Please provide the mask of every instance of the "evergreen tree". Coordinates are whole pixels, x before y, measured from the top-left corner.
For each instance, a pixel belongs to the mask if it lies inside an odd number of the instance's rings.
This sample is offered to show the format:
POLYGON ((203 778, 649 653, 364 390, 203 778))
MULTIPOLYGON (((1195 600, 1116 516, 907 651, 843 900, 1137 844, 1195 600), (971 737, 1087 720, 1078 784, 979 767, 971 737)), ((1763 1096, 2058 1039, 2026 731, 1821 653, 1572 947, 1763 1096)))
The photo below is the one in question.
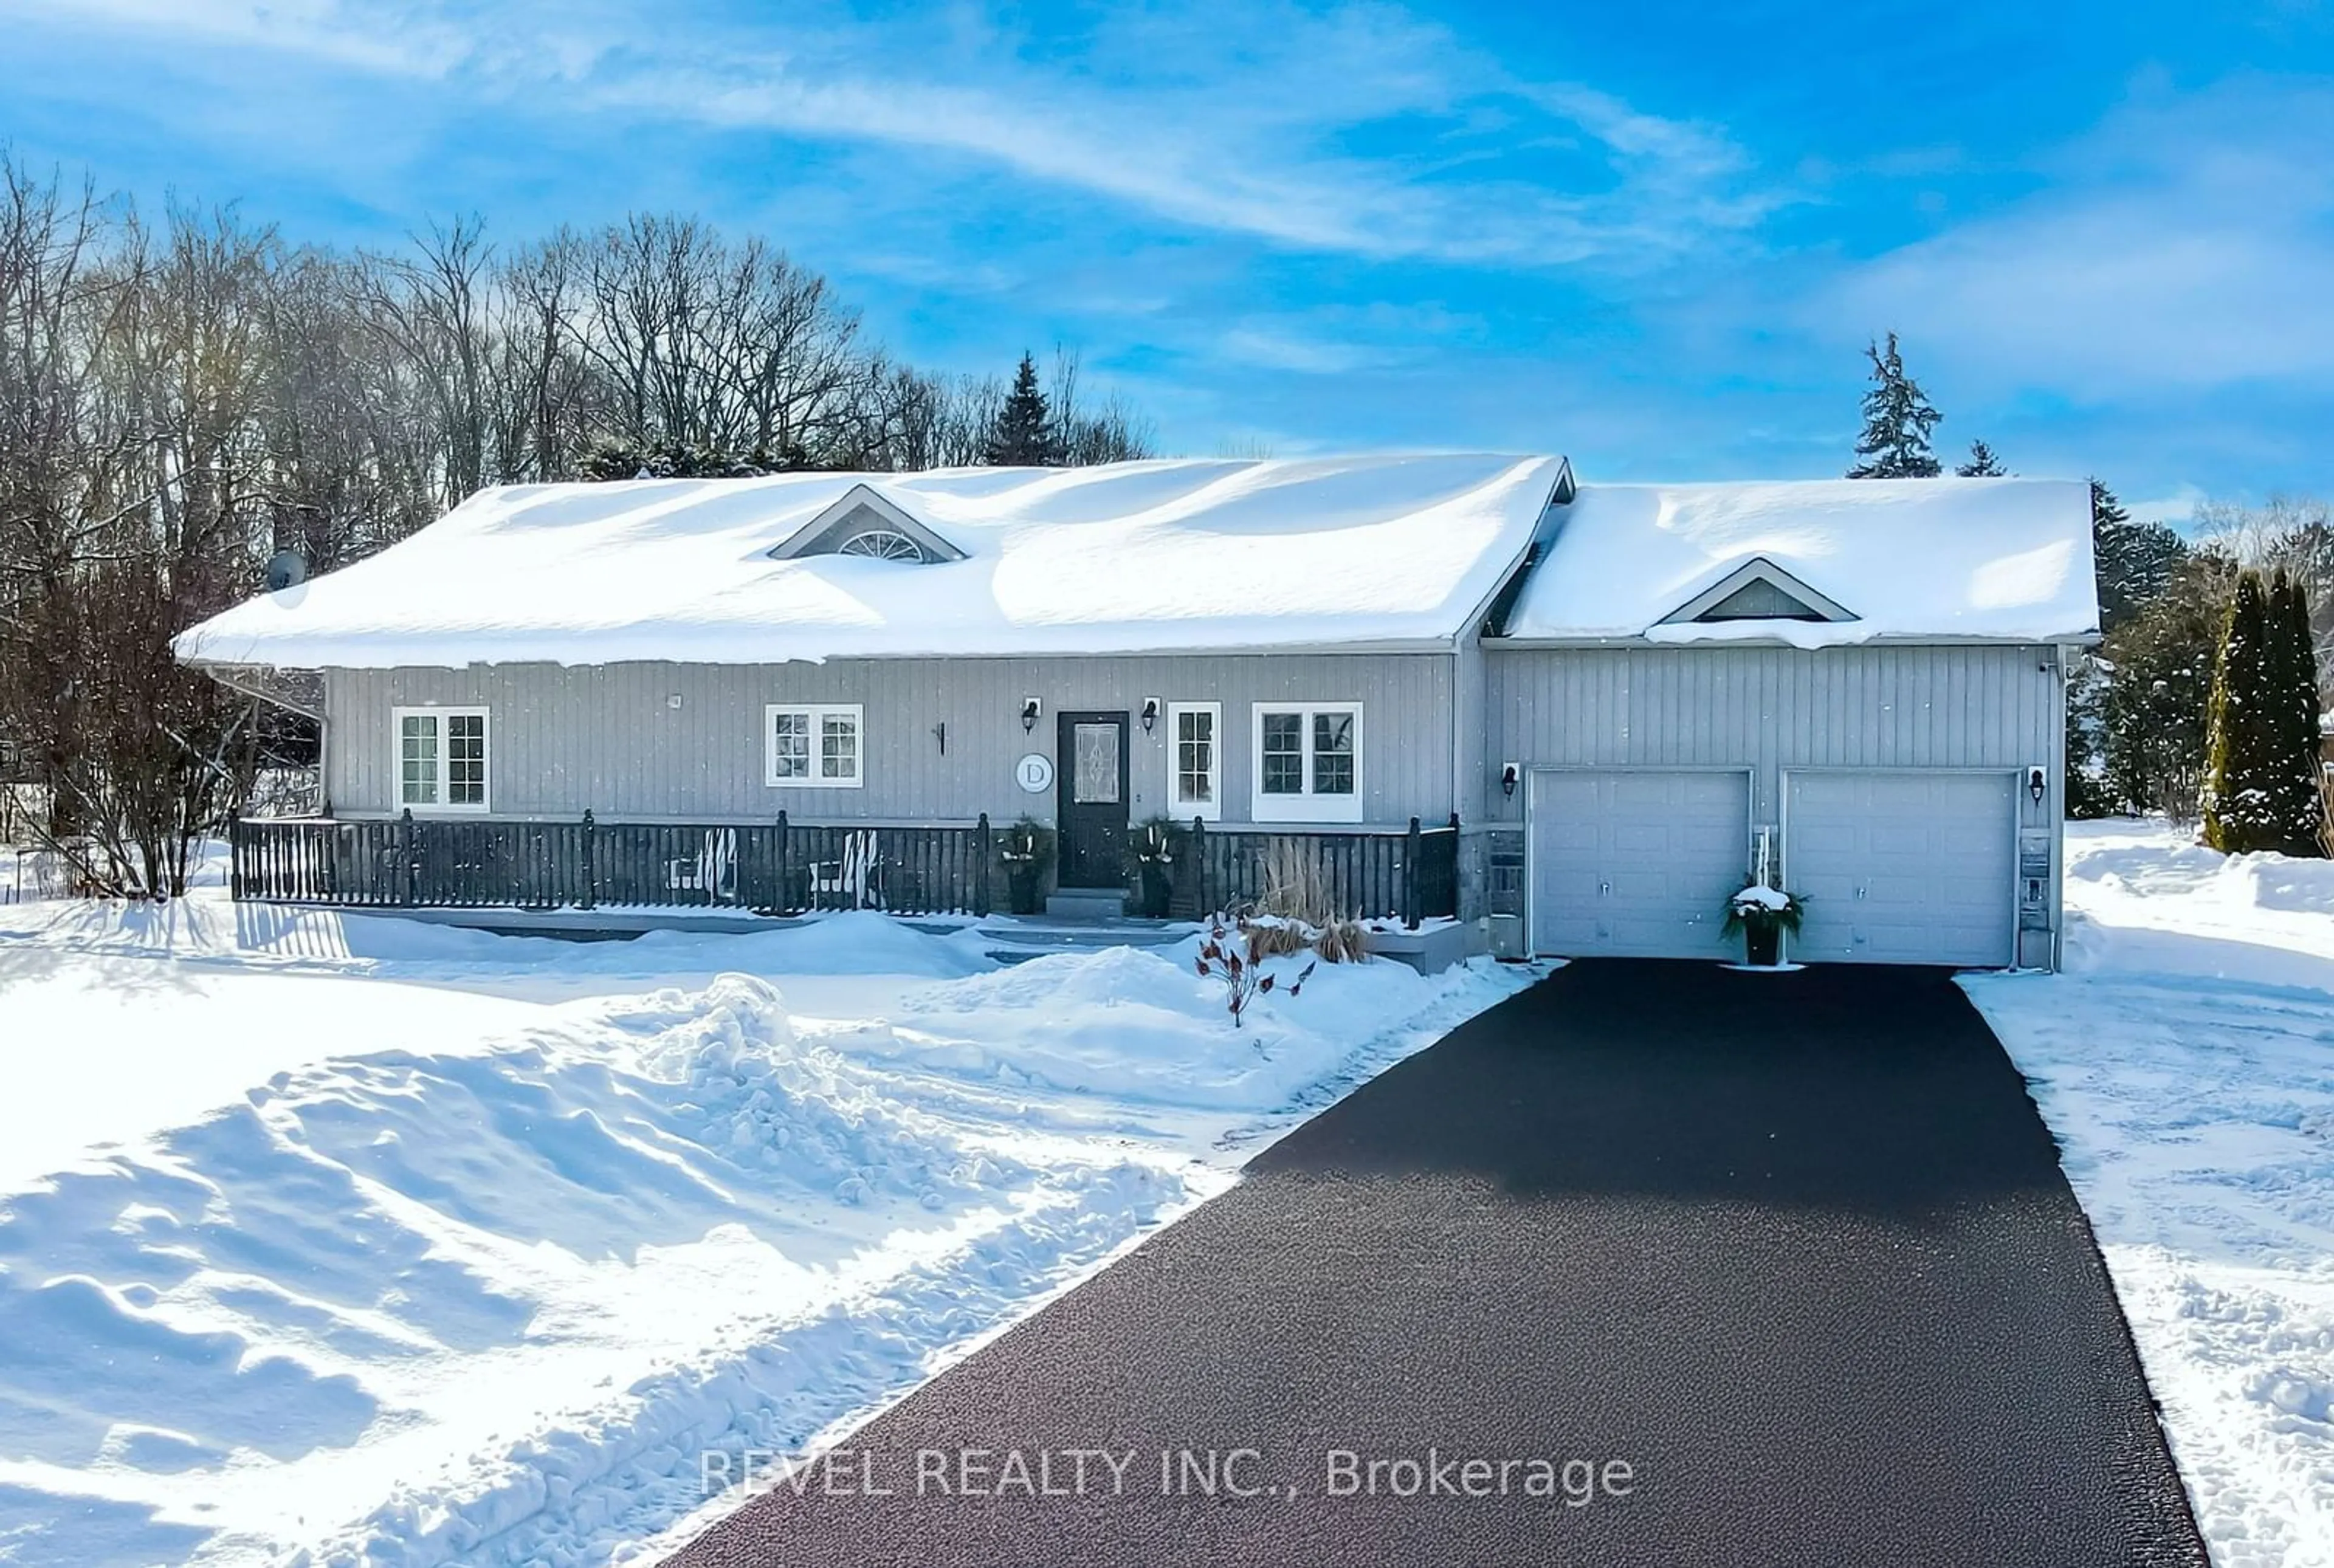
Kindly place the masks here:
POLYGON ((1859 460, 1847 474, 1849 478, 1931 477, 1939 476, 1943 468, 1932 451, 1930 437, 1942 417, 1904 368, 1896 333, 1888 332, 1885 351, 1876 343, 1867 344, 1872 385, 1862 399, 1863 431, 1855 447, 1859 460))
POLYGON ((2280 727, 2271 684, 2268 597, 2260 572, 2249 569, 2241 573, 2223 630, 2209 707, 2206 774, 2202 802, 2204 839, 2213 848, 2229 853, 2284 849, 2289 834, 2280 811, 2283 792, 2278 762, 2280 727))
POLYGON ((2159 523, 2133 524, 2111 490, 2096 478, 2090 479, 2094 542, 2095 572, 2103 633, 2116 630, 2163 591, 2191 554, 2189 547, 2177 533, 2159 523))
POLYGON ((2093 476, 2088 481, 2089 485, 2094 530, 2129 524, 2129 514, 2111 490, 2093 476))
POLYGON ((1032 356, 1025 352, 1017 370, 1011 389, 999 408, 983 451, 983 463, 992 466, 1048 467, 1063 463, 1061 443, 1032 356))
POLYGON ((2005 476, 2007 472, 1989 445, 1982 438, 1972 441, 1969 457, 1953 470, 1957 477, 2005 476))
POLYGON ((2267 607, 2266 668, 2276 750, 2274 803, 2284 834, 2283 851, 2291 855, 2313 856, 2325 852, 2320 835, 2325 815, 2320 784, 2321 744, 2317 670, 2306 590, 2281 569, 2272 579, 2267 607))
POLYGON ((643 443, 603 438, 586 445, 574 458, 574 469, 583 479, 605 482, 649 478, 747 478, 784 471, 816 467, 799 447, 790 447, 777 457, 763 450, 747 454, 670 438, 643 443))
POLYGON ((2071 820, 2088 820, 2112 814, 2116 803, 2107 755, 2107 703, 2110 693, 2109 672, 2101 662, 2087 656, 2078 659, 2069 670, 2065 687, 2065 814, 2071 820))
POLYGON ((2201 553, 2182 562, 2156 593, 2136 602, 2131 613, 2108 630, 2102 651, 2107 677, 2101 718, 2107 784, 2116 804, 2124 809, 2192 821, 2197 811, 2207 754, 2207 723, 2218 648, 2231 595, 2233 569, 2222 556, 2201 553))

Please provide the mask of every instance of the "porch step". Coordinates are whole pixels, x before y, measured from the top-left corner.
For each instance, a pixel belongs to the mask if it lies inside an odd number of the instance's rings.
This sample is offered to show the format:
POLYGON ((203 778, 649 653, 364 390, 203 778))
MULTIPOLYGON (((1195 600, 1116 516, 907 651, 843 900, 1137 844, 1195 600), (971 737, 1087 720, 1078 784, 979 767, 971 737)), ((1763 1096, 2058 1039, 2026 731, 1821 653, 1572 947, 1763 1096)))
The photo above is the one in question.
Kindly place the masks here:
POLYGON ((1034 917, 993 917, 978 927, 988 957, 1001 963, 1017 963, 1054 952, 1092 951, 1114 947, 1156 948, 1170 945, 1190 935, 1197 928, 1189 922, 1133 918, 1114 919, 1066 921, 1034 917))
POLYGON ((1048 918, 1060 920, 1119 919, 1124 918, 1128 891, 1123 889, 1068 889, 1055 890, 1046 899, 1046 913, 1048 918))

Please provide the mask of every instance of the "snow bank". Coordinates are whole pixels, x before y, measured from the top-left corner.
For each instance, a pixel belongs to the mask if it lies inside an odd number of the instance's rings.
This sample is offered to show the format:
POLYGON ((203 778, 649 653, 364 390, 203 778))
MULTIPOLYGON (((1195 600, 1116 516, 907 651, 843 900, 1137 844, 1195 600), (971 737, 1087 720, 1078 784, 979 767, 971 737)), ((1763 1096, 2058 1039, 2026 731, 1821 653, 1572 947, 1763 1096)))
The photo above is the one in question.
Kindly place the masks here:
MULTIPOLYGON (((1381 1033, 1387 1019, 1411 1017, 1454 996, 1477 994, 1486 976, 1480 965, 1427 977, 1394 961, 1320 966, 1295 998, 1279 990, 1253 997, 1240 1029, 1230 1026, 1222 982, 1196 974, 1199 935, 1169 948, 1047 956, 955 986, 924 991, 902 1004, 899 1026, 860 1040, 860 1048, 1019 1082, 1136 1101, 1255 1110, 1277 1104, 1335 1069, 1356 1042, 1381 1033)), ((1301 956, 1267 962, 1284 985, 1305 967, 1301 956)))
POLYGON ((2080 481, 1944 478, 1931 480, 1845 480, 1660 486, 1583 485, 1508 622, 1513 639, 1644 639, 1664 642, 1776 640, 1811 649, 1895 637, 1948 636, 2043 642, 2086 636, 2097 629, 2088 487, 2080 481), (1663 624, 1681 607, 1755 560, 1770 562, 1856 618, 1836 622, 1770 620, 1663 624))
POLYGON ((2208 905, 2217 919, 2242 921, 2246 911, 2263 910, 2334 914, 2334 861, 2296 859, 2275 853, 2222 854, 2175 833, 2134 835, 2116 825, 2102 825, 2102 830, 2086 835, 2069 866, 2069 877, 2097 884, 2126 898, 2180 899, 2191 916, 2208 905))
POLYGON ((0 1066, 15 1102, 34 1060, 75 1062, 56 1101, 126 1119, 63 1158, 0 1172, 0 1560, 80 1564, 602 1564, 700 1507, 700 1454, 795 1448, 885 1402, 1228 1181, 1256 1142, 1529 977, 1481 966, 1428 979, 1391 962, 1324 967, 1297 999, 1273 998, 1237 1033, 1180 951, 1067 953, 999 970, 965 940, 860 916, 769 934, 573 946, 384 921, 228 910, 209 896, 167 911, 44 907, 0 948, 0 1066), (643 987, 640 967, 691 977, 717 957, 757 967, 643 987), (169 1086, 143 1101, 113 1080, 137 1074, 169 1086), (19 1050, 30 996, 47 1039, 19 1050))
POLYGON ((389 551, 294 589, 249 601, 183 633, 175 646, 183 659, 295 667, 386 667, 537 659, 575 664, 644 659, 757 663, 854 656, 1069 654, 1451 640, 1524 552, 1562 468, 1561 458, 1490 456, 1418 456, 1262 461, 1170 460, 1064 470, 982 469, 881 475, 793 474, 745 481, 678 480, 490 488, 389 551), (963 560, 915 563, 825 553, 776 561, 768 554, 862 484, 964 552, 963 560))
POLYGON ((2327 1568, 2334 1563, 2334 865, 2268 855, 2222 857, 2168 828, 2089 822, 2069 826, 2068 900, 2076 916, 2063 976, 1965 976, 1963 982, 2026 1073, 2099 1239, 2217 1568, 2327 1568))

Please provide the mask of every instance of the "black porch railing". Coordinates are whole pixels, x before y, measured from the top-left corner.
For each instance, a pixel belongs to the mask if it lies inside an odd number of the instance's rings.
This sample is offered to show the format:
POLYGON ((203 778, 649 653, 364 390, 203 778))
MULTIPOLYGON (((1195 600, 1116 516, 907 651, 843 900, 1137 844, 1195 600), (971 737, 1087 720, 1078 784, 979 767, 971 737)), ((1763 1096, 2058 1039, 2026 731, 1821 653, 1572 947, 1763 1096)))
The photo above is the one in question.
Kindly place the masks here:
MULTIPOLYGON (((972 825, 899 827, 776 822, 710 824, 601 822, 589 813, 576 822, 465 821, 403 816, 394 820, 238 820, 230 825, 231 892, 239 900, 365 908, 722 908, 773 915, 870 907, 901 914, 990 914, 1009 884, 1002 837, 984 816, 972 825)), ((1456 913, 1457 823, 1423 830, 1414 818, 1406 832, 1212 832, 1201 822, 1177 835, 1169 908, 1186 916, 1253 904, 1292 878, 1304 877, 1329 909, 1359 917, 1417 919, 1456 913)))
POLYGON ((1457 911, 1459 822, 1454 815, 1446 825, 1427 829, 1413 817, 1406 832, 1214 830, 1196 820, 1175 846, 1171 910, 1190 917, 1261 905, 1275 890, 1303 895, 1299 900, 1333 913, 1360 919, 1395 919, 1414 926, 1422 919, 1453 916, 1457 911))

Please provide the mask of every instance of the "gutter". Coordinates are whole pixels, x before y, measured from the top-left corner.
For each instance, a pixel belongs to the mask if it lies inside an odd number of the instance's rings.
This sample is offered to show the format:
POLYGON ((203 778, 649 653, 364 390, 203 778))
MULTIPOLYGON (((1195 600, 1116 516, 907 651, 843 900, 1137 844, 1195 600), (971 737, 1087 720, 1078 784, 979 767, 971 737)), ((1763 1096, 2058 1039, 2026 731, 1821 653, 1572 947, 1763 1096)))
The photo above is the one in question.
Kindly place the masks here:
POLYGON ((1779 638, 1711 638, 1652 640, 1635 634, 1567 637, 1515 637, 1486 632, 1484 646, 1496 650, 1538 650, 1604 649, 1699 649, 1733 647, 1817 651, 1878 646, 1903 647, 1931 646, 2012 647, 2064 646, 2087 648, 2098 646, 2102 640, 2097 630, 2073 634, 2059 633, 2028 636, 1961 635, 1943 633, 1893 633, 1818 644, 1810 648, 1779 638))

